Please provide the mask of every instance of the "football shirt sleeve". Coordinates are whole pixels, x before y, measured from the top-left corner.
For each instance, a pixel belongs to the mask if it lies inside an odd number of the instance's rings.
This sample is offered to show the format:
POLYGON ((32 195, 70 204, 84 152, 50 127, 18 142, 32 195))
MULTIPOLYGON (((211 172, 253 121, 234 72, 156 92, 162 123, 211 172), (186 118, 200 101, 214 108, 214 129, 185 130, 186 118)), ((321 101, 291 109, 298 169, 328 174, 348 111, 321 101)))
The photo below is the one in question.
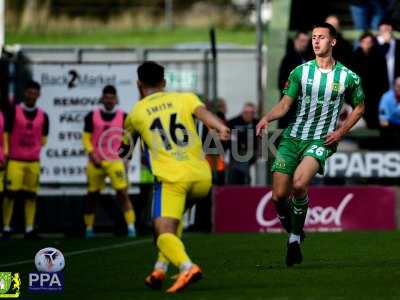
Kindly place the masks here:
POLYGON ((284 89, 283 90, 283 94, 288 96, 294 99, 297 99, 300 91, 300 78, 299 73, 301 69, 299 68, 295 68, 290 74, 287 82, 284 89))
POLYGON ((200 106, 204 106, 204 105, 199 98, 199 97, 194 94, 190 93, 188 95, 186 103, 189 110, 190 114, 193 114, 196 109, 200 106))
POLYGON ((124 131, 122 143, 126 145, 128 145, 133 141, 131 140, 135 140, 138 135, 137 129, 137 125, 135 125, 136 121, 135 120, 135 116, 137 116, 137 110, 133 109, 127 116, 124 121, 124 131))
POLYGON ((353 108, 358 105, 364 102, 365 97, 362 86, 360 77, 354 73, 348 75, 352 78, 351 79, 349 83, 349 87, 348 100, 350 101, 347 101, 353 108))

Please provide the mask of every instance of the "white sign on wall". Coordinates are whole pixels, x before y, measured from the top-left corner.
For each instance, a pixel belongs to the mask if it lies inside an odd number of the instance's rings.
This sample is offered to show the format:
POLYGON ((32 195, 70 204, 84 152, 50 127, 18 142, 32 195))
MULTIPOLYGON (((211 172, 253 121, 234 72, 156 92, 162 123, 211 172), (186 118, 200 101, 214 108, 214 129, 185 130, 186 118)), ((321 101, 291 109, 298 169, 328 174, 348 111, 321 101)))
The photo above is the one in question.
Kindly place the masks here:
POLYGON ((397 151, 369 151, 365 152, 357 151, 353 152, 341 152, 335 153, 332 157, 327 160, 325 176, 330 177, 357 178, 400 178, 400 153, 397 151))
MULTIPOLYGON (((136 73, 137 65, 133 64, 62 64, 32 64, 33 79, 42 85, 41 96, 37 104, 49 115, 50 129, 47 145, 42 149, 41 156, 42 171, 41 176, 41 183, 86 183, 85 168, 88 161, 82 145, 82 136, 85 115, 94 108, 98 107, 103 87, 109 84, 116 86, 120 108, 128 113, 139 97, 136 85, 137 77, 136 73)), ((130 182, 138 182, 140 170, 140 154, 139 147, 136 147, 129 169, 129 176, 130 182)))

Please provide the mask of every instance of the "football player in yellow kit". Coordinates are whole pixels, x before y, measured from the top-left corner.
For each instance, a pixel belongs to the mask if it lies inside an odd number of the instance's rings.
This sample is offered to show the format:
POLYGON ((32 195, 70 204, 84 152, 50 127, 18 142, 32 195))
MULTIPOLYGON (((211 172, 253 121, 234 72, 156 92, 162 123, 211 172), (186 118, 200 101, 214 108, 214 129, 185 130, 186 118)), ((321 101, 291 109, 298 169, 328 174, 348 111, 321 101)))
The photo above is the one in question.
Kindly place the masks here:
POLYGON ((229 130, 218 118, 208 111, 196 95, 191 93, 165 92, 164 68, 159 64, 148 61, 138 67, 138 88, 142 99, 135 104, 125 120, 125 130, 130 133, 124 140, 122 147, 128 149, 128 138, 140 136, 145 153, 155 179, 152 213, 154 222, 156 244, 159 251, 159 255, 153 271, 145 280, 146 284, 153 288, 160 288, 166 276, 167 269, 170 262, 181 270, 175 282, 166 292, 174 293, 183 289, 191 283, 201 279, 202 272, 198 265, 194 264, 189 257, 181 240, 182 230, 182 217, 187 207, 186 198, 195 199, 204 198, 211 190, 211 171, 209 165, 204 156, 201 140, 196 131, 195 122, 195 117, 218 133, 221 139, 228 139, 230 134, 229 130))

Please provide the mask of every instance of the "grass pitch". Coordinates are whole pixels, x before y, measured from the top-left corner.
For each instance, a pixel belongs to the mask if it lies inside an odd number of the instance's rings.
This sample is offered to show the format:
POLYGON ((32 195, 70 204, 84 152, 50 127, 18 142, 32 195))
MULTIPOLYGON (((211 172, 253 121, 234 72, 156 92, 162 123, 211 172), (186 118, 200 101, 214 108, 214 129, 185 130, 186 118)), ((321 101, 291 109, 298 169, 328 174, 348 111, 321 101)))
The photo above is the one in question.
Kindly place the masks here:
MULTIPOLYGON (((134 240, 122 238, 97 238, 92 240, 72 239, 48 239, 36 242, 30 242, 22 240, 0 241, 0 271, 20 272, 22 280, 21 299, 191 299, 319 299, 400 299, 399 279, 400 275, 400 236, 398 232, 353 232, 349 233, 309 233, 303 247, 304 263, 289 270, 284 264, 286 236, 279 234, 187 234, 184 240, 192 259, 203 268, 205 278, 178 295, 167 295, 162 291, 148 290, 143 283, 143 279, 151 269, 156 255, 151 238, 147 237, 134 240), (28 272, 34 270, 33 259, 36 251, 47 246, 53 246, 61 250, 66 255, 65 282, 65 291, 61 294, 33 294, 28 291, 28 272), (18 262, 21 264, 4 266, 6 264, 18 262)), ((169 279, 164 288, 173 282, 169 279)), ((176 271, 171 268, 170 276, 176 271)))
MULTIPOLYGON (((64 31, 34 32, 36 31, 6 31, 6 44, 25 44, 45 46, 63 45, 80 46, 101 45, 119 47, 170 47, 176 44, 201 43, 208 45, 209 41, 209 28, 177 28, 173 30, 167 30, 162 28, 129 30, 112 30, 102 28, 77 32, 68 30, 64 31)), ((217 29, 217 38, 219 43, 235 44, 243 46, 251 46, 255 45, 256 39, 255 28, 238 28, 236 29, 217 29)), ((265 39, 267 38, 267 34, 265 34, 265 39)))

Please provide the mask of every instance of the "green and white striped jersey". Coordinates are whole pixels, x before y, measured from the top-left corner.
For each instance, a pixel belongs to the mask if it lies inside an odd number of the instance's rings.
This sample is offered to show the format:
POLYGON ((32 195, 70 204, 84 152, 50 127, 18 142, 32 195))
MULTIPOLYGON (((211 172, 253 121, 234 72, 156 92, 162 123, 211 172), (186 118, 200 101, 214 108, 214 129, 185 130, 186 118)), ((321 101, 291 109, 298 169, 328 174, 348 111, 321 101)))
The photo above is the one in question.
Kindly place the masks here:
POLYGON ((331 71, 321 70, 314 59, 297 67, 290 73, 287 85, 283 93, 293 98, 296 109, 296 115, 289 123, 288 127, 285 131, 286 135, 304 140, 313 140, 324 139, 326 135, 336 129, 337 124, 342 106, 345 101, 354 107, 364 101, 364 94, 361 85, 360 77, 337 61, 331 71))

